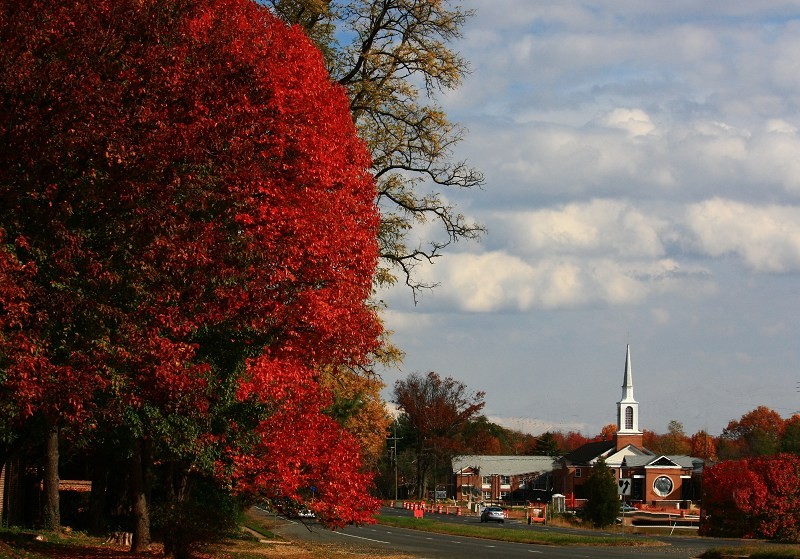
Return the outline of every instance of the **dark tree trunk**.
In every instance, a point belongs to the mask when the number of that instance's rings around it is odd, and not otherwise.
[[[147,551],[151,542],[150,527],[148,489],[151,465],[151,450],[149,441],[138,439],[134,442],[133,454],[130,461],[130,490],[134,520],[133,537],[131,552],[140,553]]]
[[[426,452],[424,446],[418,446],[416,453],[416,492],[418,498],[423,499],[426,497],[425,491],[426,485],[426,478],[428,466]]]
[[[189,477],[184,468],[174,462],[170,462],[165,467],[164,477],[167,506],[171,514],[180,516],[180,512],[189,496]],[[174,559],[191,559],[191,543],[185,532],[185,527],[178,517],[172,517],[171,529],[164,534],[164,551],[165,555],[174,557]]]
[[[92,482],[88,512],[89,516],[89,529],[92,534],[99,535],[105,534],[108,530],[107,519],[108,465],[105,448],[100,448],[93,454],[92,473]]]
[[[167,510],[174,510],[177,501],[177,497],[175,487],[175,466],[174,462],[169,462],[164,465],[164,490]],[[175,556],[175,537],[174,530],[165,530],[163,539],[164,547],[164,556]]]
[[[43,522],[45,530],[60,531],[59,475],[58,473],[59,457],[59,439],[58,428],[54,426],[47,432],[44,473],[44,491]]]

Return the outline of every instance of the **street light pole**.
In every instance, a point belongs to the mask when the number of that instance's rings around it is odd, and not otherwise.
[[[394,472],[394,500],[397,501],[398,499],[398,471],[397,448],[397,442],[398,438],[396,434],[396,427],[397,425],[396,420],[393,423],[393,436],[389,438],[393,443],[393,450]]]

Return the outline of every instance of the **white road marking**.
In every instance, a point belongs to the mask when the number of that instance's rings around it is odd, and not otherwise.
[[[337,535],[349,537],[368,541],[385,544],[389,544],[390,542],[373,539],[340,532],[334,532],[336,531],[332,532]]]

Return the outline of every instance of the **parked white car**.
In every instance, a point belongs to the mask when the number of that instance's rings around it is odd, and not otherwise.
[[[483,523],[491,521],[495,521],[500,523],[504,523],[505,517],[502,508],[497,506],[486,506],[482,511],[480,517],[480,521]]]

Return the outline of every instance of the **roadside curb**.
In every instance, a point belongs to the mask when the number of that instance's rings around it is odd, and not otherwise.
[[[258,539],[259,543],[265,544],[284,545],[292,545],[294,542],[286,540],[269,539],[265,539],[262,534],[252,529],[245,526],[242,526],[241,528],[243,532],[249,533]]]

